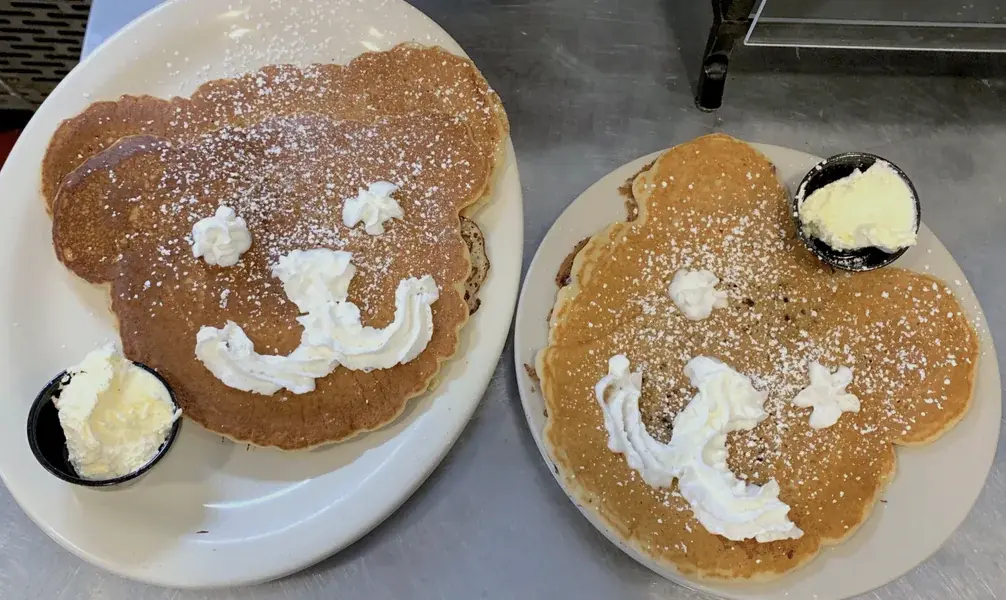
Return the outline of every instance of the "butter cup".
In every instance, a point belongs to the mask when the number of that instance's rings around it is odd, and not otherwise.
[[[915,213],[915,230],[917,234],[921,224],[921,207],[917,191],[908,176],[897,166],[885,158],[865,152],[847,152],[830,157],[818,163],[805,175],[791,201],[791,213],[794,220],[798,236],[806,247],[818,258],[825,263],[837,269],[858,272],[874,270],[892,264],[908,250],[907,246],[890,253],[878,247],[869,247],[852,250],[840,250],[833,248],[820,239],[815,237],[805,230],[799,215],[799,209],[802,204],[814,191],[850,175],[857,170],[864,171],[878,161],[882,161],[890,166],[907,185],[912,195]]]
[[[54,476],[69,483],[85,487],[109,490],[125,488],[134,483],[156,465],[167,453],[176,439],[181,426],[182,418],[176,419],[164,442],[154,456],[140,468],[128,474],[115,478],[99,480],[86,478],[79,476],[70,461],[65,435],[60,424],[54,398],[58,398],[62,383],[67,374],[65,370],[48,382],[35,399],[28,413],[27,426],[27,436],[29,445],[34,456],[41,466]],[[143,369],[154,376],[166,389],[173,404],[177,407],[177,403],[172,389],[160,374],[146,365],[133,362],[131,364]]]

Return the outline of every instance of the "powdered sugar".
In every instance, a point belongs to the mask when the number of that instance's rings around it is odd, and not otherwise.
[[[576,376],[591,382],[609,353],[625,353],[643,372],[643,397],[640,403],[649,433],[664,443],[670,438],[672,420],[694,392],[682,374],[682,366],[697,355],[716,356],[752,379],[756,388],[768,392],[768,419],[750,432],[737,432],[728,437],[731,469],[757,485],[775,476],[784,488],[783,500],[796,502],[801,513],[827,505],[870,502],[874,484],[890,469],[889,439],[924,439],[938,431],[962,408],[961,395],[969,393],[970,370],[952,356],[972,353],[973,335],[962,320],[959,307],[943,286],[922,277],[900,276],[897,271],[862,274],[828,273],[798,246],[785,206],[767,172],[745,177],[747,190],[729,198],[708,181],[649,181],[647,191],[669,194],[658,208],[650,207],[648,222],[623,229],[620,239],[634,244],[599,260],[595,272],[606,274],[604,287],[582,286],[574,306],[565,308],[563,328],[586,349],[584,362],[568,364]],[[808,365],[813,362],[851,366],[857,374],[850,390],[862,398],[864,409],[860,414],[847,414],[829,430],[814,431],[806,424],[810,410],[794,407],[790,401],[806,385]],[[716,273],[729,297],[729,307],[698,323],[678,315],[664,291],[677,270],[706,269]],[[663,498],[661,490],[648,490],[656,498]]]
[[[122,200],[104,205],[112,220],[124,218],[123,206],[131,213],[144,214],[149,226],[125,227],[121,243],[147,256],[127,255],[129,262],[148,262],[152,272],[138,287],[118,291],[118,301],[143,302],[145,294],[160,293],[162,286],[198,297],[211,294],[220,308],[263,321],[272,319],[277,306],[285,305],[281,290],[273,288],[267,269],[291,250],[317,247],[353,250],[361,273],[354,282],[354,297],[364,314],[381,321],[389,307],[374,300],[393,297],[394,290],[385,290],[394,272],[394,280],[433,273],[439,281],[454,282],[468,273],[445,272],[444,249],[462,247],[455,214],[463,202],[469,201],[487,165],[474,166],[471,157],[478,155],[464,129],[451,116],[431,116],[384,121],[372,125],[344,122],[340,124],[316,115],[271,118],[251,128],[229,127],[198,137],[191,143],[160,141],[138,144],[124,152],[124,160],[157,164],[144,169],[151,174],[158,173],[152,193],[131,194],[138,181],[117,176],[115,168],[99,172]],[[227,204],[243,217],[253,235],[253,246],[234,267],[210,269],[191,258],[189,224],[213,210],[216,203]],[[343,226],[340,216],[343,197],[375,180],[394,181],[407,208],[407,219],[387,224],[387,231],[379,238]],[[151,305],[150,317],[158,316],[161,305]],[[435,144],[441,138],[450,144]]]

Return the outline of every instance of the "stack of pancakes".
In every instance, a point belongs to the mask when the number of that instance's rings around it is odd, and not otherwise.
[[[459,331],[477,305],[477,294],[488,268],[480,229],[465,216],[490,198],[494,175],[503,159],[508,126],[500,101],[471,62],[440,49],[403,45],[388,51],[364,54],[347,65],[273,66],[239,78],[207,82],[189,98],[124,97],[115,102],[99,102],[61,125],[53,137],[43,164],[43,189],[53,220],[53,243],[58,258],[77,275],[94,284],[107,284],[126,356],[155,368],[172,386],[185,415],[226,437],[259,445],[297,450],[339,440],[382,426],[400,414],[409,399],[427,390],[440,368],[457,351]],[[279,257],[297,249],[327,248],[352,252],[357,271],[348,296],[360,308],[364,325],[382,328],[393,320],[395,289],[402,278],[433,275],[441,294],[433,306],[434,336],[420,357],[389,369],[366,372],[338,368],[309,394],[259,396],[224,386],[194,356],[196,333],[202,326],[221,327],[229,320],[240,324],[262,354],[289,354],[301,340],[298,312],[270,271]],[[254,242],[236,267],[213,267],[191,255],[191,225],[222,205],[230,206],[246,221]],[[401,187],[395,194],[405,218],[385,223],[386,233],[376,237],[342,225],[342,203],[375,181],[392,181]]]
[[[949,287],[930,276],[893,268],[854,275],[825,267],[798,243],[785,192],[770,161],[746,144],[723,135],[712,135],[672,148],[635,177],[627,190],[639,215],[596,234],[578,250],[552,312],[548,346],[538,354],[536,369],[547,406],[546,444],[567,485],[584,505],[594,508],[614,530],[644,552],[688,575],[723,579],[771,579],[810,561],[824,545],[842,542],[866,519],[896,468],[894,445],[926,444],[953,426],[968,411],[977,360],[977,337]],[[608,358],[624,353],[644,378],[640,407],[647,430],[661,442],[669,441],[674,417],[696,393],[682,371],[689,360],[700,355],[715,357],[750,378],[757,389],[768,391],[767,419],[752,430],[728,434],[729,468],[742,479],[761,486],[773,478],[781,485],[780,499],[791,507],[789,518],[805,532],[801,539],[770,542],[732,541],[705,531],[677,490],[677,483],[666,489],[651,488],[627,464],[624,456],[611,451],[593,386],[607,373]],[[808,425],[810,410],[795,407],[791,400],[808,382],[808,365],[815,360],[831,368],[850,366],[855,378],[847,390],[861,399],[860,413],[844,413],[834,426],[816,431]],[[698,322],[684,318],[667,295],[668,283],[681,268],[712,270],[729,296],[729,306]]]

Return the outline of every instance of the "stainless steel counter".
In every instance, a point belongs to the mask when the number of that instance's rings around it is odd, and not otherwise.
[[[807,52],[770,57],[740,49],[731,68],[724,108],[711,115],[695,110],[688,79],[694,76],[708,24],[705,14],[679,14],[662,0],[548,0],[478,1],[418,0],[416,5],[446,28],[464,46],[505,100],[523,178],[526,216],[525,264],[555,217],[582,190],[614,168],[638,156],[717,129],[745,139],[787,146],[824,156],[855,148],[885,155],[909,172],[921,193],[926,221],[964,268],[982,303],[999,347],[1006,353],[1006,82],[999,64],[969,64],[988,73],[972,79],[914,74],[879,58],[852,65]],[[413,599],[660,598],[693,599],[703,597],[652,575],[603,539],[576,511],[546,469],[527,430],[516,388],[511,346],[507,347],[480,408],[451,453],[420,490],[390,519],[352,547],[306,571],[277,582],[251,588],[206,592],[177,592],[131,583],[81,562],[38,531],[0,487],[0,598],[115,600],[335,599]],[[972,514],[942,550],[921,566],[868,599],[1006,599],[1006,450],[1001,443],[989,481]],[[94,0],[88,49],[157,0]],[[707,0],[689,0],[706,8]]]

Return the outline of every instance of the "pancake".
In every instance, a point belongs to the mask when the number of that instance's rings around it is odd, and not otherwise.
[[[948,285],[929,276],[894,268],[855,274],[832,271],[800,246],[788,209],[787,194],[772,164],[749,145],[724,135],[710,135],[673,148],[633,179],[631,190],[640,212],[635,222],[616,223],[591,238],[572,263],[569,284],[560,290],[550,319],[549,344],[537,355],[536,368],[547,409],[546,445],[566,486],[582,505],[593,508],[615,532],[643,552],[689,576],[708,579],[759,580],[773,579],[810,561],[823,546],[843,541],[864,522],[897,467],[894,446],[929,443],[958,422],[969,408],[978,352],[976,335]],[[758,544],[755,540],[734,541],[709,533],[694,517],[675,482],[668,488],[651,488],[627,464],[625,456],[608,450],[608,437],[593,387],[607,372],[608,358],[623,353],[643,378],[640,408],[647,431],[660,442],[669,442],[674,418],[696,393],[683,373],[686,362],[699,355],[715,357],[750,378],[757,389],[767,391],[767,419],[751,430],[728,433],[729,466],[740,478],[760,486],[775,478],[781,488],[779,498],[790,506],[789,517],[805,534],[800,538]],[[790,400],[808,383],[808,363],[851,367],[855,377],[847,390],[860,398],[861,411],[843,414],[835,425],[818,431],[809,427],[810,409],[797,408]],[[685,319],[667,295],[668,285],[678,268],[711,269],[728,295],[728,305],[701,322]]]
[[[469,218],[462,216],[460,220],[460,233],[467,246],[471,263],[470,273],[465,283],[464,299],[469,309],[469,315],[474,314],[482,304],[479,295],[482,286],[487,278],[491,265],[488,257],[484,235],[475,221]]]
[[[183,141],[225,126],[246,126],[277,115],[316,112],[339,120],[346,119],[372,123],[389,116],[435,111],[459,118],[470,128],[480,157],[492,167],[501,162],[509,126],[500,100],[471,61],[451,54],[442,48],[402,44],[387,51],[362,54],[347,65],[317,64],[302,68],[289,65],[275,65],[232,79],[213,80],[200,86],[190,98],[162,99],[150,96],[124,96],[118,100],[92,103],[85,111],[61,124],[52,137],[42,164],[42,189],[50,214],[55,195],[64,177],[87,159],[127,136],[147,134]],[[478,206],[488,200],[491,186],[487,186]],[[466,212],[474,212],[475,202]]]
[[[94,284],[107,284],[126,356],[155,368],[171,385],[186,416],[233,440],[286,449],[310,448],[382,426],[400,414],[409,399],[425,391],[444,361],[456,353],[459,330],[469,318],[464,292],[471,265],[458,214],[484,196],[493,169],[466,124],[449,114],[421,113],[364,123],[308,114],[266,118],[246,127],[227,127],[184,141],[146,135],[126,137],[84,163],[64,180],[53,209],[53,242],[58,258],[77,275]],[[338,367],[332,374],[317,380],[315,392],[298,395],[282,391],[268,397],[228,388],[194,357],[196,334],[201,326],[222,327],[229,319],[242,326],[261,354],[288,354],[298,345],[302,329],[295,319],[299,313],[270,271],[278,258],[294,249],[329,248],[352,252],[357,271],[349,288],[349,300],[360,307],[363,324],[382,328],[393,320],[395,289],[402,278],[433,275],[441,294],[433,306],[433,337],[418,358],[388,369],[365,372]],[[210,215],[224,203],[246,220],[254,242],[235,267],[220,268],[193,257],[187,238],[195,221]],[[405,218],[385,222],[385,233],[376,237],[342,225],[343,201],[379,179],[400,183],[396,196]]]

